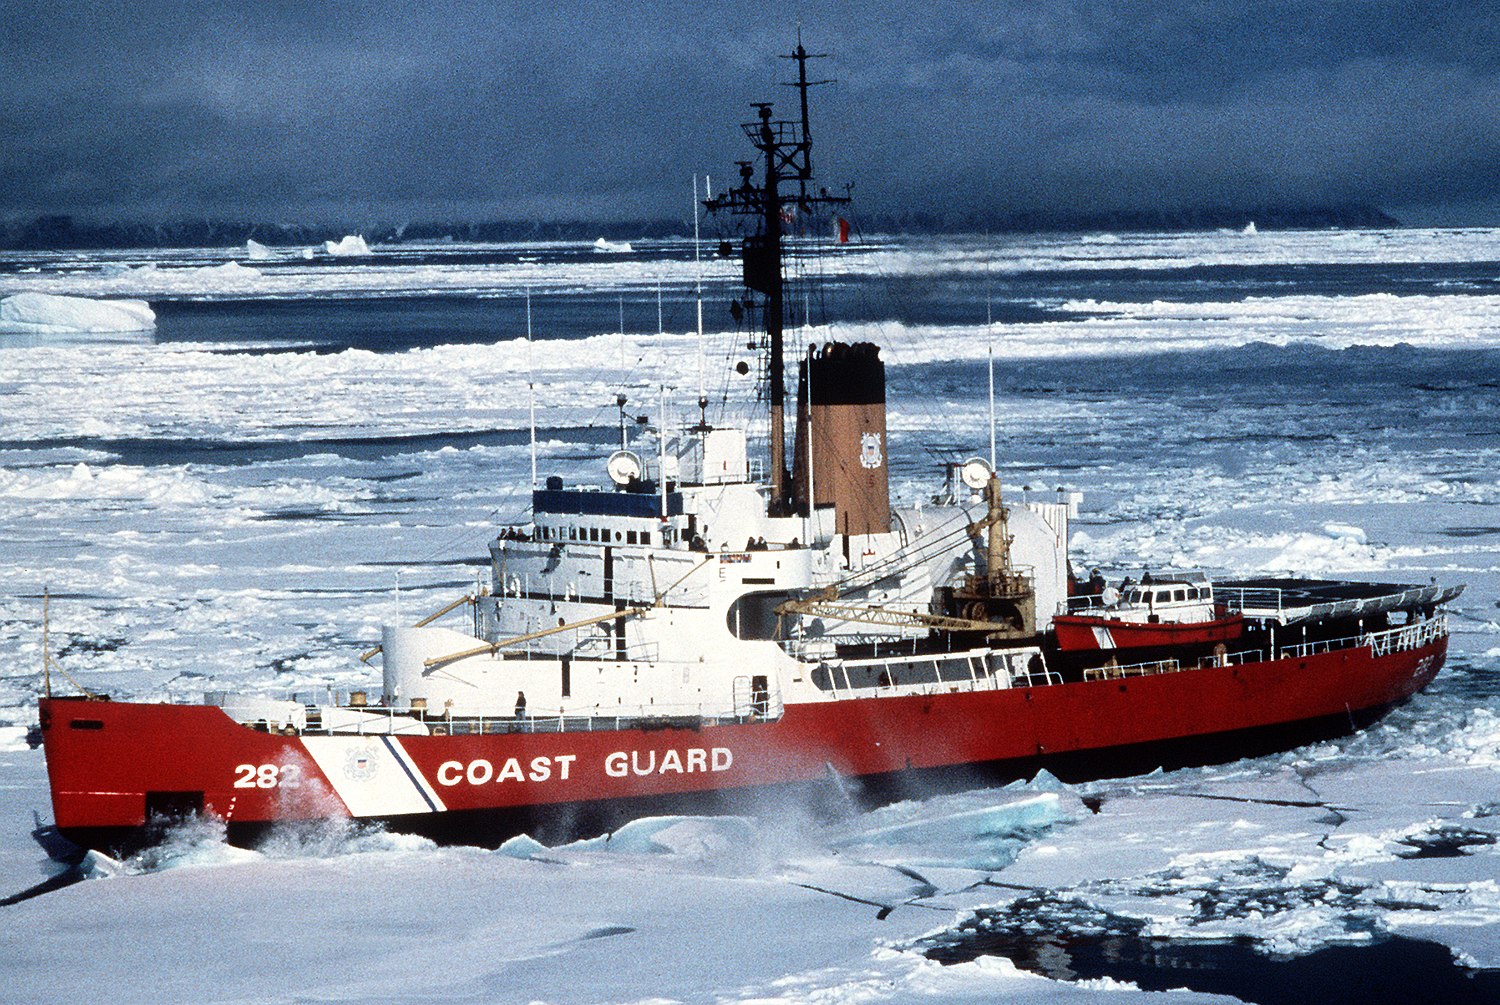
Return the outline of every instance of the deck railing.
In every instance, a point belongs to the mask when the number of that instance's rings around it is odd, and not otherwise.
[[[1422,647],[1448,634],[1446,615],[1439,614],[1421,621],[1384,630],[1330,640],[1323,640],[1278,648],[1279,656],[1297,658],[1343,649],[1368,646],[1376,657]]]
[[[1170,659],[1159,661],[1120,665],[1106,665],[1101,667],[1085,669],[1084,676],[1086,681],[1113,679],[1169,673],[1183,669],[1178,660]]]
[[[1422,647],[1448,634],[1445,615],[1438,615],[1421,621],[1376,632],[1278,647],[1275,652],[1278,658],[1301,658],[1335,651],[1366,647],[1377,657]],[[1101,680],[1175,672],[1182,670],[1241,665],[1267,661],[1270,657],[1266,649],[1256,648],[1203,657],[1194,664],[1181,665],[1177,660],[1167,660],[1090,668],[1084,671],[1084,680]]]
[[[353,709],[362,714],[356,718],[329,714],[337,711],[347,713],[349,709],[308,708],[309,715],[305,727],[297,731],[298,735],[481,735],[532,733],[614,731],[625,729],[696,729],[709,725],[779,719],[784,709],[779,694],[773,693],[746,710],[700,704],[660,705],[623,709],[614,714],[567,714],[560,711],[537,714],[461,716],[424,715],[407,710],[378,706]]]
[[[1011,686],[1017,688],[1031,688],[1064,684],[1062,676],[1055,671],[1042,669],[1044,670],[1028,671],[1017,674],[1012,678]]]
[[[1252,612],[1259,616],[1269,613],[1279,616],[1284,610],[1284,596],[1281,588],[1215,586],[1215,601],[1224,605],[1231,611]]]
[[[1059,614],[1070,615],[1087,614],[1097,611],[1102,611],[1106,606],[1103,594],[1085,594],[1066,597],[1059,605]]]
[[[583,660],[621,660],[646,663],[656,663],[659,659],[659,642],[628,639],[623,647],[614,636],[602,634],[587,635],[580,630],[573,633],[578,640],[570,654],[573,658]]]

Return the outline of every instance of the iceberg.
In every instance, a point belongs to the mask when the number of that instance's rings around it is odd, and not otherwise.
[[[603,253],[629,253],[634,250],[630,242],[613,242],[609,241],[602,236],[594,242],[593,247],[596,252]]]
[[[252,261],[268,261],[277,258],[276,254],[267,246],[249,238],[246,242],[247,258]]]
[[[362,235],[347,235],[337,242],[331,241],[325,241],[323,245],[326,254],[336,257],[351,257],[368,256],[372,254],[371,250]]]
[[[149,331],[155,329],[155,314],[144,300],[104,300],[30,292],[24,292],[0,299],[0,334],[58,335],[63,334]]]

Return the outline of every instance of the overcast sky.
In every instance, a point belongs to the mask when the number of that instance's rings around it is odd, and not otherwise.
[[[958,2],[650,3],[429,2],[69,3],[65,0],[4,0],[0,23],[0,218],[64,212],[91,219],[237,217],[306,222],[670,217],[688,214],[693,171],[725,178],[748,150],[737,128],[752,100],[779,99],[790,114],[789,63],[771,57],[791,50],[799,22],[809,49],[833,54],[815,68],[838,82],[815,93],[814,131],[823,182],[855,181],[860,203],[875,210],[1076,210],[1370,203],[1417,222],[1500,222],[1500,17],[1491,1],[1371,3],[1222,0]]]

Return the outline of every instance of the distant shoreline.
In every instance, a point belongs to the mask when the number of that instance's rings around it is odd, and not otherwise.
[[[305,247],[358,232],[374,245],[451,240],[457,243],[593,240],[603,235],[620,240],[681,237],[692,233],[692,220],[592,221],[588,220],[315,224],[276,224],[250,220],[140,221],[89,221],[61,215],[0,222],[0,249],[29,251],[169,247],[243,247],[249,239],[271,247]],[[858,232],[892,234],[1014,234],[1221,230],[1240,230],[1253,223],[1257,230],[1390,228],[1402,226],[1402,222],[1371,205],[1314,207],[1230,207],[1078,213],[1030,211],[1010,213],[860,213],[853,221]]]

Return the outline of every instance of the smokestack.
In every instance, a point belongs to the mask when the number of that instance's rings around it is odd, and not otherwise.
[[[884,365],[876,344],[827,342],[821,349],[812,346],[799,365],[798,405],[794,467],[794,498],[800,513],[809,513],[809,481],[817,507],[834,506],[836,532],[850,536],[887,533],[891,529],[888,487]]]

